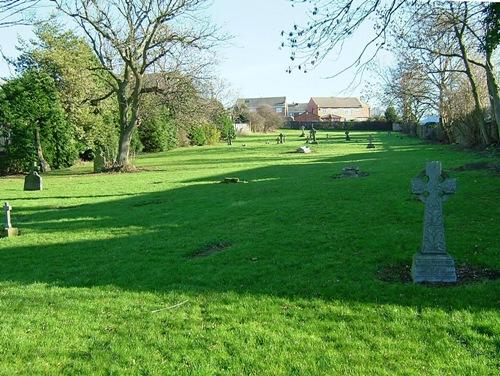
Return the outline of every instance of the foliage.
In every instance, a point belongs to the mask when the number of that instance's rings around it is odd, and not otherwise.
[[[497,47],[500,42],[500,3],[491,2],[493,3],[488,4],[484,10],[485,14],[484,23],[484,27],[486,31],[485,36],[484,50],[488,50],[491,54]]]
[[[261,132],[265,133],[270,132],[279,128],[284,125],[284,119],[278,114],[275,111],[270,105],[265,105],[258,108],[256,112],[248,112],[248,121],[253,132]]]
[[[251,114],[248,108],[245,104],[237,104],[233,107],[232,111],[232,115],[235,122],[236,123],[249,123],[251,120]]]
[[[167,115],[164,117],[154,117],[145,119],[138,128],[138,132],[143,148],[143,152],[159,152],[171,149],[175,144],[175,128],[172,120]]]
[[[258,108],[257,113],[263,120],[263,129],[262,129],[265,133],[273,131],[283,126],[284,120],[282,116],[275,112],[275,110],[270,106],[265,105]]]
[[[172,89],[170,80],[182,72],[186,75],[200,76],[213,60],[206,57],[203,53],[210,55],[211,50],[219,39],[217,30],[208,20],[195,17],[201,13],[205,0],[158,0],[153,3],[135,0],[127,0],[114,2],[77,0],[53,0],[58,10],[73,19],[89,40],[100,62],[100,69],[109,76],[108,89],[117,99],[118,120],[120,136],[115,164],[116,169],[128,169],[131,141],[139,123],[141,97],[146,93],[169,93]],[[162,73],[156,76],[148,73],[155,70]]]
[[[91,175],[91,163],[44,175],[44,183],[49,189],[30,196],[21,190],[19,177],[5,178],[0,181],[0,197],[11,198],[13,226],[19,227],[24,236],[0,240],[1,375],[91,375],[96,373],[122,375],[304,375],[485,376],[498,374],[498,332],[500,325],[498,298],[500,280],[447,287],[434,287],[378,280],[378,271],[391,264],[409,263],[421,244],[423,205],[409,195],[409,181],[423,169],[425,160],[441,160],[446,171],[471,163],[500,161],[447,146],[423,144],[415,138],[390,136],[385,132],[351,132],[353,143],[342,142],[343,130],[317,133],[320,143],[310,155],[288,154],[302,144],[298,131],[279,130],[287,135],[287,144],[275,145],[276,133],[238,138],[232,148],[222,145],[138,156],[135,161],[143,173]],[[500,178],[485,170],[450,172],[450,176],[459,178],[459,190],[444,204],[447,247],[459,266],[464,263],[500,270],[500,258],[498,253]],[[371,176],[356,179],[332,179],[344,166],[354,164]],[[228,248],[207,257],[191,259],[187,256],[214,244],[230,244]],[[226,177],[239,177],[249,184],[216,184]],[[368,153],[365,140],[373,133],[378,148]]]
[[[401,120],[400,119],[398,115],[394,106],[388,106],[384,114],[385,116],[385,120],[393,123],[397,123]]]
[[[213,145],[220,141],[221,135],[219,130],[215,125],[208,123],[204,122],[192,127],[189,136],[192,145],[200,146],[207,145]]]
[[[97,146],[109,148],[117,146],[118,130],[116,126],[118,119],[115,106],[116,98],[110,97],[104,100],[95,100],[105,96],[107,92],[106,82],[109,78],[100,68],[100,63],[88,43],[73,32],[62,29],[59,25],[52,23],[41,23],[35,29],[35,38],[28,43],[23,42],[19,48],[22,53],[15,63],[16,70],[21,73],[28,69],[38,69],[47,72],[53,79],[56,84],[62,106],[68,120],[75,131],[78,151],[82,153]]]
[[[216,115],[212,119],[215,126],[219,131],[222,139],[226,139],[230,136],[233,140],[236,135],[234,126],[230,116],[226,111]]]
[[[4,135],[9,141],[6,148],[8,158],[7,167],[9,172],[18,172],[27,171],[31,162],[36,160],[36,153],[35,132],[38,131],[40,135],[41,147],[45,159],[52,167],[61,168],[71,166],[77,156],[74,139],[74,130],[66,120],[53,79],[45,73],[35,70],[26,70],[21,76],[6,82],[1,86],[0,111],[0,126]]]
[[[167,104],[161,96],[151,94],[143,97],[141,104],[140,123],[138,130],[139,137],[143,147],[143,152],[159,152],[172,149],[177,146],[177,138],[176,140],[177,127],[169,109]]]

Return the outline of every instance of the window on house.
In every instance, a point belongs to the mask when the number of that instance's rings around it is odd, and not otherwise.
[[[279,107],[278,107],[275,109],[277,113],[282,113],[283,112],[283,108]]]

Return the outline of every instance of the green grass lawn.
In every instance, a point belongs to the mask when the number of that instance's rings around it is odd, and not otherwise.
[[[319,144],[310,155],[290,153],[302,144],[298,131],[287,131],[287,144],[275,145],[276,134],[240,137],[231,145],[182,149],[138,157],[134,162],[143,171],[129,174],[93,174],[91,163],[45,175],[43,192],[23,192],[23,177],[0,178],[0,199],[13,205],[13,223],[23,232],[21,237],[0,240],[0,375],[372,375],[498,375],[500,346],[500,281],[486,281],[451,287],[433,287],[378,280],[378,271],[389,265],[408,262],[420,247],[424,206],[410,194],[410,180],[423,169],[426,161],[439,159],[447,170],[489,158],[477,154],[458,151],[449,146],[423,144],[416,139],[378,133],[375,139],[376,149],[366,149],[367,132],[351,132],[352,142],[345,143],[342,132],[318,133]],[[458,179],[458,190],[445,205],[447,247],[458,263],[500,270],[500,177],[485,169],[449,173]],[[356,165],[371,175],[355,179],[332,179],[346,165]],[[239,177],[249,184],[215,184],[225,177]],[[220,251],[205,257],[191,257],[198,252]]]

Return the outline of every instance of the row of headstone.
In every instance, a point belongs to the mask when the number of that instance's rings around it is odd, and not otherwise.
[[[312,127],[309,133],[309,135],[306,139],[306,143],[315,144],[319,143],[318,142],[316,138],[316,134],[317,130]],[[373,143],[373,136],[369,134],[367,148],[375,148],[375,145]],[[345,141],[350,141],[351,139],[349,130],[346,129],[344,133],[345,133]],[[306,137],[305,132],[305,127],[303,126],[302,125],[301,130],[302,132],[299,137]],[[281,132],[279,138],[284,137],[284,136]],[[325,138],[329,139],[329,134],[327,134]],[[278,143],[283,143],[285,142],[280,142],[278,138]]]

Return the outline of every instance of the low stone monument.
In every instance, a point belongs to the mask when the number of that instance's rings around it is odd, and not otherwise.
[[[359,167],[355,166],[347,166],[349,167],[344,167],[342,170],[342,176],[345,177],[359,177],[359,173],[360,171]]]
[[[17,236],[19,235],[19,231],[17,228],[13,228],[11,222],[11,216],[10,212],[12,208],[6,201],[3,207],[4,215],[3,229],[0,233],[0,237],[10,237]]]
[[[296,151],[298,153],[303,153],[307,154],[311,153],[311,149],[307,146],[303,146],[299,147]]]
[[[368,138],[369,144],[368,142],[367,148],[375,148],[375,145],[373,143],[373,136],[371,135],[370,134]]]
[[[300,136],[298,137],[306,137],[305,132],[305,127],[303,126],[301,126],[301,130],[302,132]]]
[[[343,133],[345,133],[345,139],[346,141],[350,141],[351,139],[349,135],[350,132],[347,130]]]
[[[42,178],[38,173],[36,163],[34,162],[31,168],[31,170],[29,174],[25,177],[24,186],[24,191],[38,191],[43,189]]]
[[[425,205],[423,236],[421,251],[414,255],[411,272],[414,283],[426,282],[439,283],[439,282],[452,283],[456,282],[457,278],[454,260],[447,252],[445,241],[443,210],[443,204],[456,190],[456,179],[448,179],[443,173],[440,161],[427,162],[425,173],[412,180],[411,186],[412,190]]]

